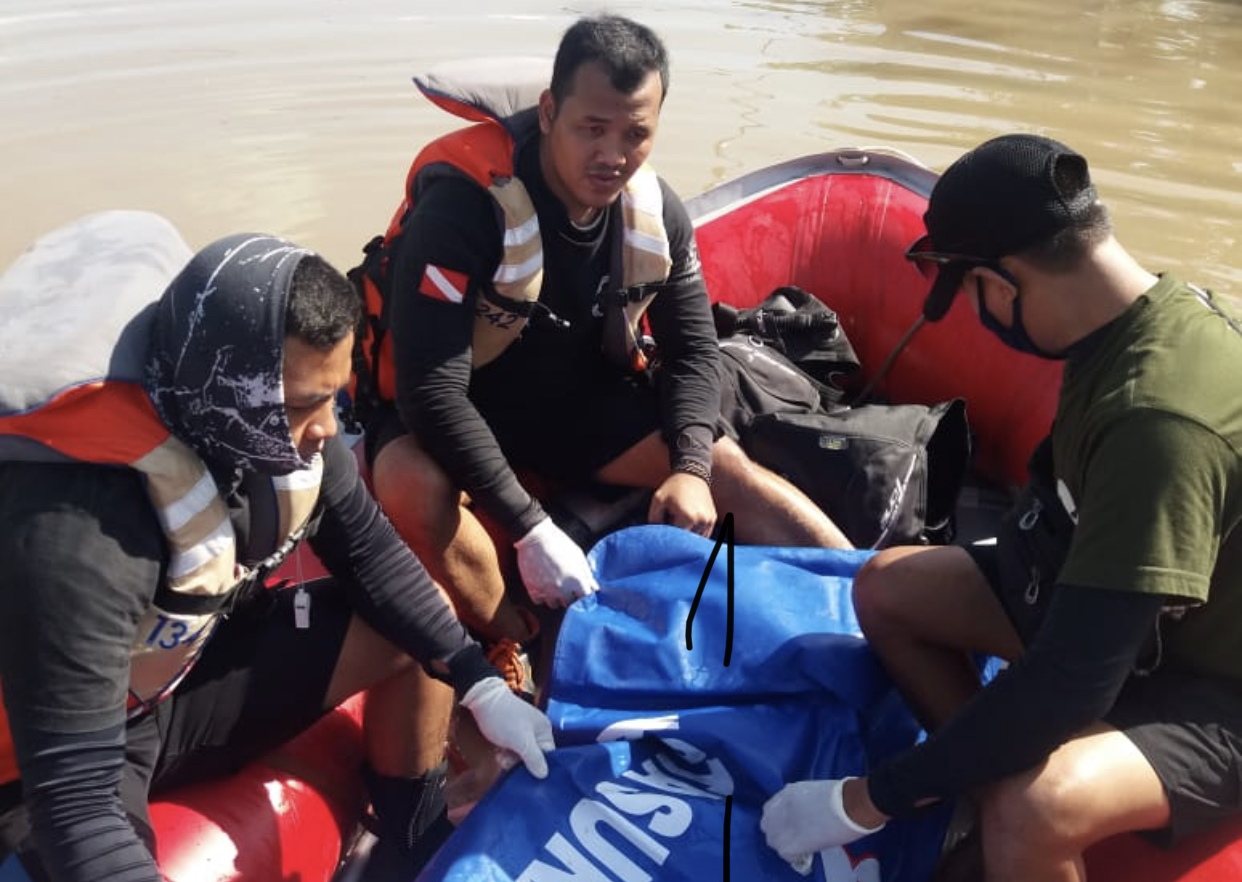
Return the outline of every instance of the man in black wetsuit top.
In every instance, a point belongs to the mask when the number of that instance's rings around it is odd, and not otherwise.
[[[445,810],[445,739],[456,693],[485,736],[544,776],[553,733],[545,715],[512,694],[368,492],[352,453],[337,433],[336,400],[349,378],[353,337],[362,313],[349,282],[318,255],[269,234],[230,235],[193,254],[167,221],[146,212],[94,214],[40,239],[0,280],[0,677],[8,721],[0,733],[0,871],[6,879],[17,851],[34,879],[56,882],[160,882],[147,807],[148,793],[227,774],[293,737],[355,692],[368,689],[364,726],[367,765],[362,771],[381,834],[363,877],[378,882],[409,879],[451,829]],[[264,588],[265,575],[304,537],[332,577],[309,584]]]
[[[396,376],[393,400],[370,424],[375,492],[396,526],[451,595],[463,618],[490,639],[526,640],[533,628],[506,597],[496,547],[475,513],[485,513],[515,548],[518,568],[531,599],[558,608],[596,589],[583,551],[550,517],[515,469],[563,484],[592,480],[655,491],[646,518],[708,535],[722,512],[732,512],[738,541],[757,544],[850,547],[842,532],[802,492],[752,460],[717,428],[720,399],[717,341],[690,220],[681,201],[648,164],[669,79],[666,49],[651,30],[624,17],[605,16],[580,19],[565,32],[539,105],[481,134],[477,126],[432,143],[417,159],[400,232],[392,242],[388,324]],[[654,355],[643,348],[639,315],[648,322]]]

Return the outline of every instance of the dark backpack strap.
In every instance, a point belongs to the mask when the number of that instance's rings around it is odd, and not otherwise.
[[[363,246],[364,260],[346,273],[364,307],[364,318],[369,332],[356,335],[352,356],[354,386],[346,406],[342,408],[342,419],[347,430],[356,434],[362,431],[366,423],[382,402],[378,386],[378,372],[381,347],[386,336],[390,317],[390,305],[388,267],[391,248],[382,235],[376,235]],[[372,286],[379,296],[383,307],[379,316],[371,315],[366,309],[368,286]]]

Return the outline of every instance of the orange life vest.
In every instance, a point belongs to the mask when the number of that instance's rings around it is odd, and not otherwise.
[[[394,369],[384,301],[388,293],[389,250],[414,206],[419,187],[436,174],[464,175],[491,194],[503,221],[503,256],[491,282],[494,290],[476,298],[471,360],[477,369],[495,359],[522,333],[532,303],[538,299],[543,278],[543,252],[537,214],[524,184],[514,174],[514,148],[536,124],[533,87],[514,86],[512,73],[507,65],[499,70],[503,86],[488,86],[477,67],[470,78],[434,73],[414,80],[424,95],[438,106],[475,124],[433,140],[416,156],[406,176],[404,199],[395,211],[386,231],[365,246],[366,260],[349,274],[363,292],[368,320],[356,351],[353,397],[392,402],[395,392]],[[604,355],[636,371],[647,366],[638,331],[642,316],[656,292],[648,286],[665,281],[672,266],[668,236],[663,221],[663,198],[658,177],[646,164],[633,175],[620,197],[623,225],[620,276],[614,308],[605,308]]]
[[[203,461],[164,426],[142,383],[153,304],[192,254],[179,235],[164,219],[146,212],[111,211],[90,215],[39,239],[0,279],[0,460],[91,462],[127,466],[140,472],[168,545],[167,581],[139,622],[131,654],[129,711],[138,714],[169,694],[193,664],[219,620],[229,596],[248,579],[249,572],[237,563],[235,540],[227,506]],[[318,459],[314,468],[271,479],[279,503],[282,556],[304,532],[317,499],[322,465]],[[0,783],[16,775],[6,716],[0,734]],[[161,607],[161,596],[182,598],[176,606],[197,611],[176,613]]]

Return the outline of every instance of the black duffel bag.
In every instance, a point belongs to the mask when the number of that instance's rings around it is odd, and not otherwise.
[[[741,430],[742,445],[754,460],[789,479],[827,513],[857,548],[879,548],[896,545],[949,543],[954,535],[956,502],[969,466],[971,444],[964,399],[954,399],[931,406],[874,404],[832,411],[786,412],[755,415]]]
[[[717,315],[718,331],[745,329],[720,339],[721,421],[724,432],[734,438],[754,460],[788,479],[826,512],[857,548],[877,548],[903,544],[945,544],[954,539],[956,502],[970,465],[971,441],[964,400],[954,399],[931,406],[915,404],[868,404],[849,407],[842,404],[842,389],[833,381],[858,366],[853,350],[833,312],[804,294],[793,314],[775,310],[778,317],[812,318],[814,327],[776,340],[770,304],[797,288],[774,291],[764,308],[740,312],[725,326]],[[827,382],[803,369],[807,357],[817,358]]]

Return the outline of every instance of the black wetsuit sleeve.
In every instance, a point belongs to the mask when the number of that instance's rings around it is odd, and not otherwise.
[[[493,201],[481,188],[463,178],[445,176],[423,189],[397,245],[394,256],[390,322],[396,375],[396,406],[403,422],[451,479],[516,539],[546,517],[538,502],[525,490],[508,463],[491,429],[468,397],[472,368],[473,303],[488,288],[501,258],[501,231]],[[462,303],[427,293],[423,280],[429,266],[461,274],[467,281]]]
[[[953,719],[919,745],[874,768],[869,776],[869,795],[880,810],[891,816],[905,815],[924,800],[953,797],[1034,766],[1086,726],[1101,719],[1112,706],[1156,625],[1165,597],[1122,590],[1062,586],[1055,593],[1040,632],[1028,651],[984,688]]]
[[[117,798],[125,765],[126,731],[123,723],[99,731],[77,734],[41,733],[22,762],[24,798],[43,868],[51,882],[94,882],[104,879],[120,882],[160,882],[163,878],[150,854],[148,844],[141,840]]]
[[[120,786],[126,757],[125,707],[131,649],[140,615],[153,598],[160,576],[165,543],[142,485],[135,472],[86,464],[8,463],[0,466],[0,559],[5,560],[5,583],[0,592],[0,667],[11,734],[21,774],[22,795],[43,869],[54,882],[159,882],[161,876],[140,834],[149,836],[146,805]]]
[[[661,180],[664,202],[664,216],[673,263],[668,280],[648,309],[651,331],[656,342],[660,361],[659,388],[662,418],[662,434],[670,450],[671,466],[676,469],[681,459],[694,459],[709,467],[711,442],[716,438],[720,401],[719,347],[692,226],[684,205],[672,190]],[[677,443],[687,433],[693,441]]]
[[[402,541],[365,486],[352,453],[338,436],[324,446],[325,467],[321,491],[322,517],[309,543],[329,572],[344,584],[356,613],[377,632],[423,664],[429,673],[451,683],[460,695],[484,677],[500,675],[487,661],[481,647],[471,638],[422,564]]]

